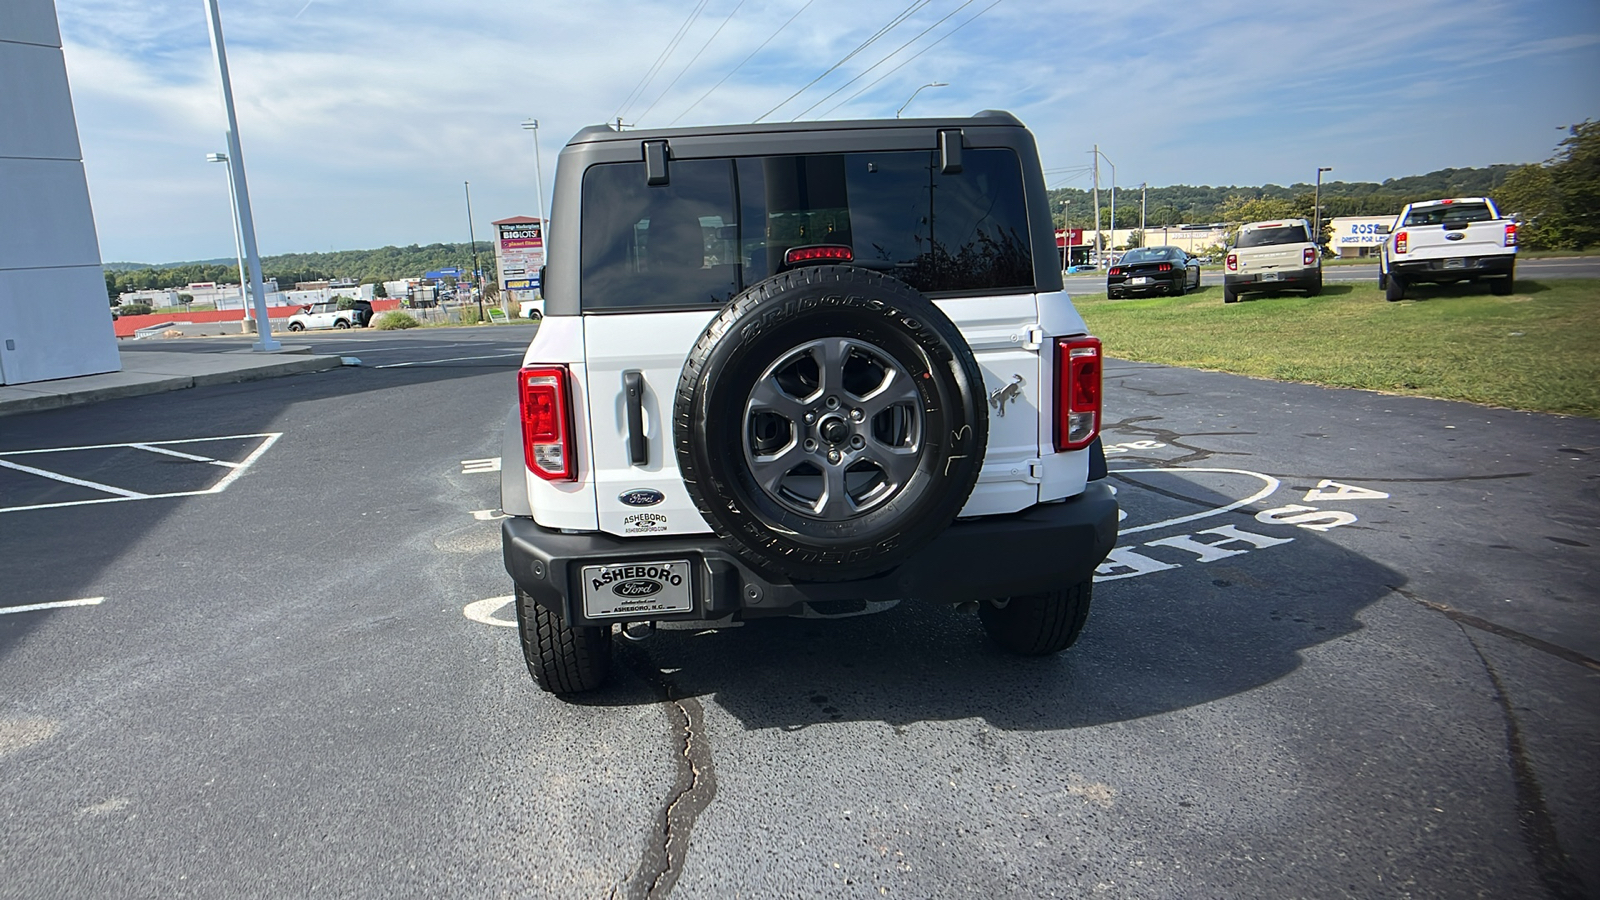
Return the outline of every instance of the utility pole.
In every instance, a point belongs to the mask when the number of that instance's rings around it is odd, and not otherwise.
[[[1143,245],[1146,228],[1147,190],[1147,183],[1141,182],[1141,242]]]
[[[1097,143],[1093,150],[1093,203],[1095,211],[1095,227],[1096,263],[1097,267],[1103,265],[1103,253],[1101,233],[1100,211],[1098,190],[1099,186],[1099,175],[1098,164],[1100,156]]]
[[[1320,222],[1320,186],[1322,173],[1332,171],[1332,167],[1317,167],[1316,186],[1314,194],[1314,226],[1312,238],[1312,242],[1316,245],[1318,257],[1322,255],[1322,241]]]
[[[1062,199],[1063,213],[1063,271],[1071,267],[1071,233],[1069,212],[1070,200]]]
[[[226,136],[228,146],[227,153],[238,215],[239,231],[246,257],[258,337],[253,349],[264,352],[280,350],[282,345],[273,339],[266,307],[259,260],[238,131],[219,9],[216,0],[205,0],[212,47],[219,70],[221,89],[228,125]]]
[[[479,262],[475,240],[470,202],[470,183],[464,180],[464,185],[469,226],[469,240],[472,252],[473,270],[473,281],[478,287],[478,301],[479,323],[483,323],[484,311],[481,281],[479,273]]]

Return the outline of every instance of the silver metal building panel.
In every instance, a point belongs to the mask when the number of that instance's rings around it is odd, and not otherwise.
[[[3,0],[0,4],[0,138],[0,384],[15,384],[120,370],[121,366],[111,323],[98,246],[53,0]]]

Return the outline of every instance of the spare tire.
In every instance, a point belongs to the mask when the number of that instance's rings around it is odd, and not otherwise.
[[[899,280],[850,266],[811,266],[772,277],[734,297],[701,333],[682,371],[675,400],[673,428],[677,461],[687,489],[702,516],[736,553],[760,570],[802,580],[844,580],[886,572],[923,547],[946,527],[965,503],[977,479],[986,449],[988,419],[981,370],[955,325],[928,299]]]

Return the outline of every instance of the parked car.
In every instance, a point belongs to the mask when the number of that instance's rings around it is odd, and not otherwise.
[[[1410,204],[1402,210],[1394,229],[1382,229],[1386,236],[1380,250],[1379,283],[1389,301],[1403,300],[1407,285],[1422,282],[1445,284],[1466,281],[1488,280],[1492,294],[1508,295],[1513,292],[1518,226],[1514,220],[1502,216],[1489,197],[1442,199]]]
[[[1116,299],[1137,294],[1157,294],[1182,295],[1200,286],[1201,271],[1199,260],[1178,247],[1163,246],[1127,250],[1117,264],[1107,271],[1107,293],[1109,298]]]
[[[1223,301],[1227,303],[1236,302],[1240,294],[1251,292],[1276,293],[1283,290],[1304,291],[1308,297],[1321,293],[1323,282],[1320,248],[1312,239],[1312,226],[1309,220],[1299,218],[1244,224],[1225,256]]]
[[[999,648],[1021,655],[1051,655],[1074,644],[1089,611],[1095,570],[1116,542],[1118,511],[1100,443],[1102,350],[1064,291],[1034,136],[1010,113],[988,111],[969,118],[758,124],[634,131],[596,125],[579,132],[559,154],[544,317],[509,396],[501,465],[502,540],[527,667],[543,689],[562,694],[598,688],[608,678],[614,629],[642,640],[658,621],[707,622],[810,615],[834,604],[909,599],[971,610]]]
[[[287,329],[292,332],[323,329],[348,329],[356,324],[355,310],[338,310],[333,303],[306,304],[301,307],[301,311],[291,316],[287,324]]]

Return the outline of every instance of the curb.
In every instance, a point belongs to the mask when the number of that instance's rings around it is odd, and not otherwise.
[[[40,389],[37,385],[48,385],[52,382],[7,386],[0,389],[10,393],[24,393],[32,395],[0,399],[0,417],[17,414],[84,405],[101,401],[154,394],[204,386],[240,383],[284,376],[319,372],[340,367],[342,363],[338,356],[306,356],[300,358],[275,361],[271,364],[193,375],[170,375],[150,374],[141,379],[118,384],[63,390]],[[140,373],[128,373],[137,377]]]

